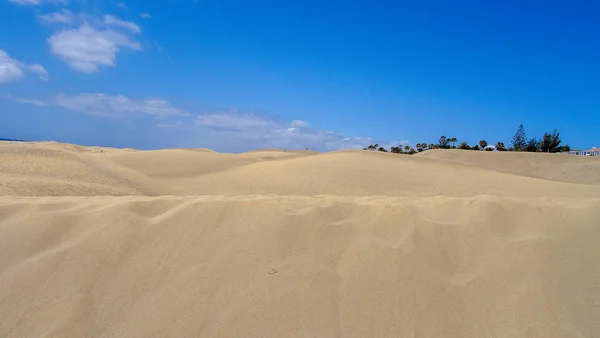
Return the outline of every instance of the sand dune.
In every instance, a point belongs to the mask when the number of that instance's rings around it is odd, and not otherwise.
[[[412,156],[353,151],[323,153],[264,150],[234,155],[184,149],[141,151],[47,143],[0,143],[0,337],[540,337],[595,337],[600,330],[600,254],[597,243],[600,236],[600,189],[597,159],[531,154],[493,154],[478,152],[435,151]]]
[[[225,154],[208,151],[177,149],[150,151],[135,151],[97,148],[93,151],[84,151],[85,147],[52,143],[5,143],[0,143],[1,195],[42,196],[122,196],[131,195],[162,196],[275,194],[280,195],[316,195],[323,194],[365,196],[379,195],[416,197],[437,196],[467,197],[485,194],[504,197],[600,197],[600,182],[596,184],[600,175],[600,160],[595,158],[577,158],[560,155],[518,154],[513,166],[486,153],[447,151],[434,151],[429,155],[410,156],[360,151],[344,151],[320,154],[314,152],[267,150],[238,154]],[[549,180],[556,173],[562,173],[559,180]],[[467,153],[462,160],[455,159],[463,153]],[[561,160],[555,165],[550,161],[555,158]],[[490,163],[485,163],[485,158],[491,158]]]
[[[575,183],[592,184],[600,184],[600,158],[596,157],[590,157],[574,156],[558,154],[536,154],[511,152],[478,152],[459,150],[433,150],[421,153],[416,156],[419,156],[473,165],[509,173],[514,174],[549,180]]]

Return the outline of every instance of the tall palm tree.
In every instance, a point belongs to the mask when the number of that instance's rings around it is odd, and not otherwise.
[[[487,141],[486,140],[482,140],[479,142],[479,146],[481,150],[484,150],[488,145]]]
[[[448,140],[451,144],[452,142],[452,147],[455,148],[455,143],[458,141],[456,137],[453,137]]]

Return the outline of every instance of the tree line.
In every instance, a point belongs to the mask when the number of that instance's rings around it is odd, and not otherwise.
[[[466,142],[462,142],[458,143],[458,139],[454,137],[441,136],[437,143],[417,143],[413,147],[406,145],[405,146],[399,145],[388,149],[378,144],[372,144],[362,150],[367,150],[412,155],[416,153],[431,149],[455,149],[485,151],[510,151],[533,152],[542,152],[553,153],[570,151],[570,145],[561,145],[562,141],[560,137],[560,133],[556,129],[552,132],[547,132],[539,139],[535,138],[528,139],[525,132],[524,126],[521,124],[514,135],[510,146],[507,148],[503,142],[498,142],[494,145],[489,145],[486,140],[481,140],[476,144],[470,145]]]

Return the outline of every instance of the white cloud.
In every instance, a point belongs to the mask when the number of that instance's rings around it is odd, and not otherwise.
[[[310,124],[308,122],[300,120],[293,120],[291,123],[292,126],[298,128],[309,128],[310,126]]]
[[[38,64],[34,64],[28,65],[20,61],[14,59],[9,56],[5,51],[0,49],[0,84],[17,81],[21,79],[27,71],[36,75],[43,80],[47,80],[49,77],[48,73],[44,67]]]
[[[10,94],[5,93],[1,93],[0,95],[0,99],[2,99],[13,100],[13,101],[25,104],[29,104],[39,106],[48,106],[48,103],[44,101],[37,99],[32,98],[16,97]]]
[[[51,100],[51,104],[76,112],[107,117],[145,116],[161,117],[186,116],[190,114],[187,111],[173,107],[168,101],[160,98],[136,99],[132,99],[122,95],[110,95],[99,93],[84,93],[72,95],[63,94],[55,95]]]
[[[55,4],[65,4],[69,1],[65,0],[8,0],[9,2],[20,5],[29,6],[35,6],[39,5],[43,2],[49,2]]]
[[[62,11],[55,12],[42,15],[38,15],[38,19],[43,23],[63,23],[68,24],[72,23],[73,19],[73,14],[70,10],[66,9],[63,9]]]
[[[21,5],[38,5],[40,4],[40,0],[7,0],[10,2]]]
[[[307,122],[298,120],[287,122],[279,121],[266,117],[232,110],[201,115],[196,118],[195,123],[196,128],[179,128],[173,125],[163,126],[169,128],[188,132],[187,142],[194,142],[196,146],[207,147],[220,151],[230,151],[235,152],[260,148],[276,148],[299,149],[309,148],[313,150],[326,151],[361,148],[367,146],[371,140],[363,137],[350,137],[334,132],[312,128]]]
[[[104,19],[105,24],[109,26],[113,26],[125,28],[130,31],[134,33],[141,33],[141,28],[136,24],[132,22],[122,20],[115,17],[111,15],[106,15],[105,14]]]
[[[134,50],[141,50],[140,43],[131,40],[126,35],[110,30],[97,30],[87,23],[83,23],[78,29],[65,30],[51,36],[47,40],[53,53],[59,57],[75,70],[84,73],[91,73],[98,72],[100,67],[115,67],[116,63],[116,56],[121,48],[128,48]]]
[[[241,114],[234,110],[230,112],[214,113],[211,114],[198,116],[195,122],[196,126],[232,131],[260,131],[272,127],[273,123],[274,122],[253,114]]]
[[[12,100],[21,103],[30,104],[40,106],[54,106],[63,108],[74,112],[104,117],[116,118],[121,117],[148,116],[159,118],[180,117],[185,117],[190,115],[188,111],[174,107],[166,100],[159,98],[134,99],[121,95],[109,95],[101,93],[82,93],[71,95],[63,93],[59,93],[46,100],[31,98],[16,97],[9,94],[0,94],[0,98]]]
[[[151,18],[151,15],[149,13],[145,12],[144,13],[140,13],[140,17],[144,19],[146,19]]]
[[[14,100],[20,103],[29,104],[39,106],[48,106],[48,103],[38,99],[22,98],[15,98]]]
[[[360,149],[374,143],[387,147],[407,143],[407,141],[395,142],[375,141],[369,138],[344,135],[339,133],[315,128],[302,120],[283,121],[255,114],[240,112],[236,110],[224,111],[198,115],[193,115],[183,109],[172,106],[169,102],[161,98],[135,99],[120,95],[110,95],[99,93],[82,93],[72,95],[58,94],[45,101],[28,98],[4,97],[22,103],[40,106],[60,107],[74,112],[112,119],[132,117],[158,119],[154,125],[158,130],[153,129],[145,130],[141,128],[148,128],[147,124],[140,124],[140,133],[158,133],[157,137],[165,140],[162,145],[172,147],[205,147],[224,152],[239,152],[259,148],[308,149],[320,151],[331,151],[343,149]]]
[[[0,50],[0,84],[16,81],[21,79],[23,75],[23,70],[19,63],[15,60],[10,58],[3,50]]]
[[[27,65],[27,69],[31,72],[35,74],[42,80],[47,81],[49,77],[49,75],[47,71],[44,67],[39,64],[38,64]]]

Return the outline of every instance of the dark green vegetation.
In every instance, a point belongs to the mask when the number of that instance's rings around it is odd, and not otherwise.
[[[420,152],[431,149],[451,149],[497,151],[509,151],[540,152],[553,153],[570,151],[570,145],[565,145],[561,146],[562,141],[559,132],[555,129],[552,133],[546,132],[539,141],[537,138],[527,139],[523,125],[521,124],[512,139],[511,145],[507,148],[503,142],[498,142],[494,145],[490,145],[486,140],[481,140],[476,144],[471,146],[466,142],[461,142],[456,145],[458,139],[454,137],[441,136],[437,143],[418,143],[411,147],[407,145],[392,146],[389,150],[378,144],[371,145],[362,149],[366,150],[386,152],[411,155]]]

